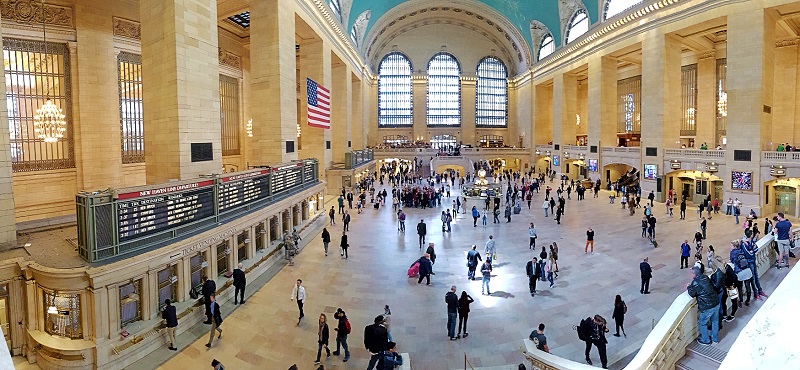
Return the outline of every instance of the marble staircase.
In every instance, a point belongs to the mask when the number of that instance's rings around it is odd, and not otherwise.
[[[702,346],[695,341],[686,347],[686,355],[678,361],[675,366],[675,370],[706,370],[717,369],[720,367],[721,363],[727,355],[727,352],[721,349],[710,346]]]

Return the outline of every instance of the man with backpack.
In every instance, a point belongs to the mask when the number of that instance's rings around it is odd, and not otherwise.
[[[340,355],[340,347],[344,347],[345,356],[342,362],[348,362],[350,357],[349,348],[347,342],[347,336],[351,333],[351,328],[350,323],[345,313],[342,308],[338,308],[336,313],[334,314],[334,318],[338,320],[338,326],[334,329],[337,333],[336,340],[336,351],[333,352],[333,355],[338,356]]]
[[[700,336],[697,340],[698,344],[707,346],[714,342],[719,342],[718,336],[719,324],[719,300],[709,277],[702,273],[700,267],[696,266],[692,268],[694,278],[687,288],[688,294],[697,300],[698,313],[698,324]],[[708,326],[710,320],[711,331],[709,334]]]
[[[389,341],[388,338],[388,331],[382,324],[384,320],[383,315],[377,315],[374,320],[374,324],[366,326],[364,332],[364,343],[365,347],[370,353],[370,359],[366,370],[372,370],[377,364],[379,359],[383,356],[383,352],[387,350]]]
[[[595,315],[594,318],[588,317],[582,320],[577,328],[578,335],[579,339],[585,342],[585,359],[588,364],[592,366],[592,362],[590,358],[590,352],[593,344],[597,347],[603,369],[607,369],[607,359],[606,344],[608,343],[605,337],[605,333],[609,331],[606,325],[606,321],[601,315]]]

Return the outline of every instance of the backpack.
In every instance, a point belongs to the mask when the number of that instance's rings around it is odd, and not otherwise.
[[[350,334],[351,332],[351,326],[349,320],[350,319],[345,319],[345,328],[346,334]]]
[[[737,258],[736,263],[738,267],[742,270],[747,269],[749,266],[748,262],[746,258],[743,253],[740,253]]]
[[[582,319],[577,327],[577,331],[579,339],[583,341],[590,341],[592,336],[592,330],[593,332],[592,326],[593,320],[590,316],[585,319]]]

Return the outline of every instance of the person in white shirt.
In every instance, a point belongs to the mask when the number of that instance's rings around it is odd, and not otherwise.
[[[485,245],[485,252],[487,255],[487,260],[491,263],[493,258],[496,253],[495,240],[494,242],[493,237],[494,236],[490,235],[488,240]]]
[[[297,278],[296,284],[293,288],[292,293],[290,300],[296,300],[299,310],[298,327],[301,320],[304,316],[303,309],[304,302],[306,298],[306,294],[305,289],[302,285],[302,280]]]

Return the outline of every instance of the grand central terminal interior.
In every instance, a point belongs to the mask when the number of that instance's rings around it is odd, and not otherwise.
[[[626,338],[607,337],[610,369],[786,369],[800,366],[792,355],[794,324],[784,316],[800,304],[790,285],[800,280],[795,268],[778,269],[771,233],[758,239],[757,274],[768,297],[754,299],[720,330],[720,342],[698,347],[698,309],[685,288],[693,277],[679,267],[680,244],[698,231],[706,200],[720,204],[720,213],[708,211],[708,240],[727,261],[730,240],[739,239],[750,221],[759,227],[779,213],[800,227],[800,2],[785,0],[0,0],[4,66],[0,102],[0,324],[5,340],[0,349],[0,369],[208,369],[215,360],[229,369],[289,369],[364,369],[372,355],[362,345],[364,328],[391,306],[391,337],[404,361],[398,369],[572,369],[591,369],[574,328],[583,318],[599,314],[611,321],[614,296],[620,294],[629,306]],[[536,223],[540,246],[560,245],[560,277],[529,298],[525,264],[539,250],[528,250],[528,230]],[[619,208],[612,185],[635,174],[643,205],[652,191],[659,226],[658,243],[639,237],[640,215]],[[505,224],[470,219],[473,204],[484,218],[483,200],[466,195],[479,169],[486,169],[508,205],[521,206]],[[316,318],[325,313],[333,330],[337,308],[346,311],[352,327],[347,354],[313,358],[323,331]],[[453,285],[473,297],[470,338],[447,340],[445,295]],[[465,255],[474,243],[481,253],[491,234],[499,248],[491,276],[493,295],[477,294],[479,282],[466,279]],[[416,283],[405,272],[425,251],[416,234],[421,219],[438,256],[431,287]],[[454,177],[440,203],[431,209],[393,205],[394,191],[429,186],[434,194]],[[208,347],[203,278],[214,280],[225,332]],[[586,200],[572,195],[558,224],[548,215],[544,187],[560,187],[588,186]],[[542,189],[518,204],[505,192],[542,175]],[[651,295],[638,294],[641,261],[648,257],[654,271]],[[247,276],[246,303],[235,304],[232,274],[236,268]],[[176,341],[172,344],[162,314],[169,299],[177,312]],[[301,278],[308,294],[304,317],[298,320],[293,285]],[[352,191],[359,206],[347,206],[353,230],[342,229],[341,197]],[[542,322],[551,353],[538,350],[527,337]],[[686,199],[687,220],[669,215],[670,194]],[[583,251],[588,227],[598,232],[592,255]],[[342,233],[349,237],[349,258],[337,254]],[[453,233],[440,220],[453,202]],[[333,245],[323,253],[323,227]],[[398,207],[404,210],[406,232],[400,229]],[[371,188],[390,193],[384,204]],[[742,221],[725,208],[740,208]],[[331,350],[338,334],[330,329]]]

